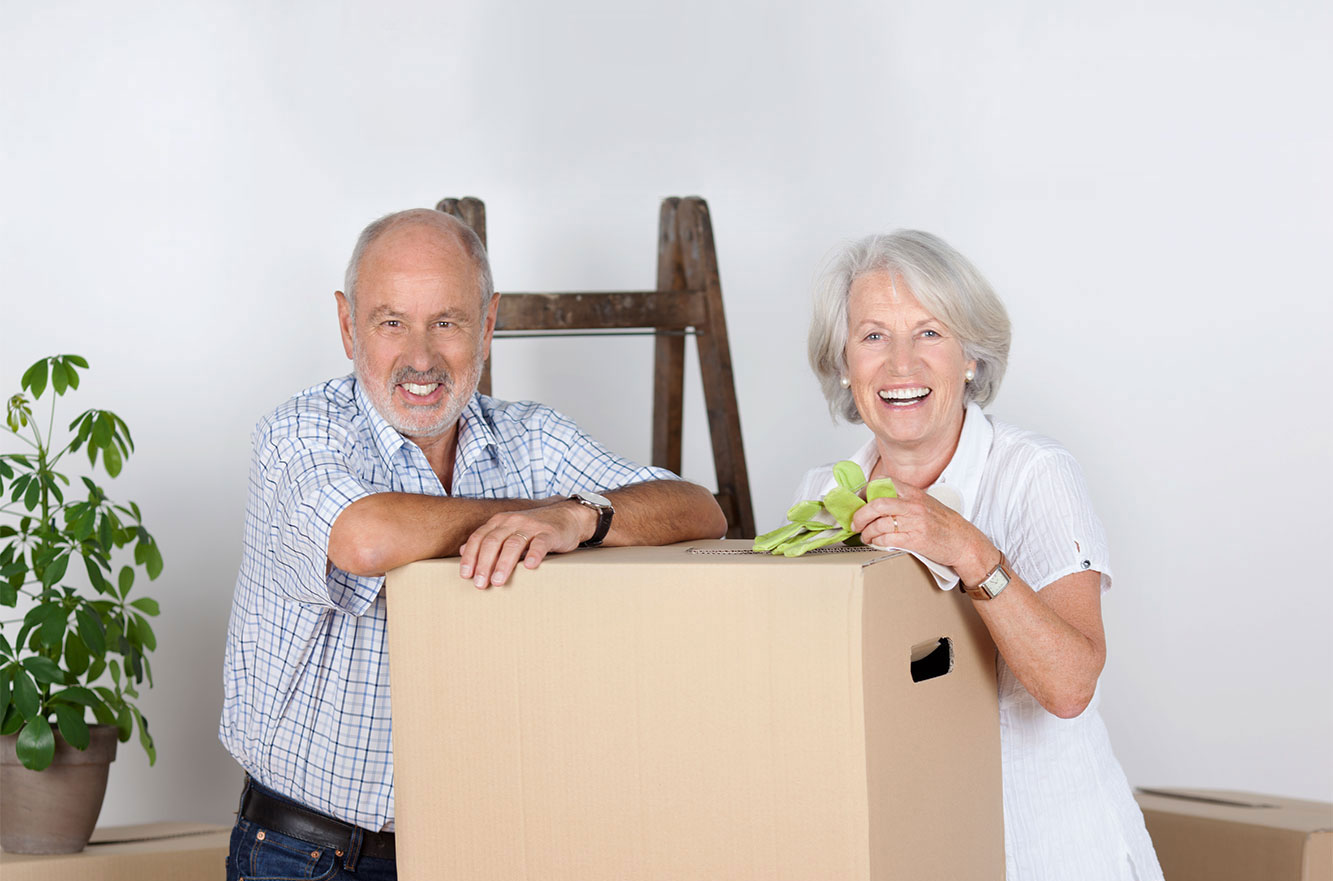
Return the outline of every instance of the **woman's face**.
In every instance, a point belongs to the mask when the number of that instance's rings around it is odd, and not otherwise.
[[[848,304],[849,334],[845,352],[852,395],[862,419],[884,447],[931,456],[951,456],[963,422],[964,371],[977,365],[965,358],[961,343],[944,324],[926,311],[902,280],[897,280],[886,270],[859,275],[851,284]]]

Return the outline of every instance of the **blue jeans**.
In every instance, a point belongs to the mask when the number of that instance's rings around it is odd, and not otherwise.
[[[289,881],[293,879],[360,881],[397,881],[396,861],[360,856],[353,868],[348,868],[343,857],[336,854],[335,849],[303,841],[273,830],[263,828],[239,816],[231,834],[226,869],[226,881]]]

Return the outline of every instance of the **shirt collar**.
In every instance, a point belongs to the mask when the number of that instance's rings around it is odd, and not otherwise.
[[[983,474],[994,436],[994,427],[977,403],[973,402],[966,407],[964,423],[954,455],[937,480],[935,485],[947,485],[959,493],[962,499],[962,515],[971,522],[974,517]]]
[[[490,458],[498,467],[503,465],[498,454],[500,447],[485,406],[486,399],[475,391],[459,419],[457,450],[455,458],[454,483],[458,482],[460,475],[469,470],[484,458]]]
[[[978,404],[970,402],[965,411],[965,416],[958,443],[952,458],[933,486],[946,485],[961,495],[962,507],[961,514],[970,522],[974,515],[984,469],[993,440],[994,428]],[[859,465],[868,476],[880,457],[876,438],[872,435],[868,442],[850,458]]]
[[[367,394],[362,383],[354,377],[354,393],[358,406],[365,415],[376,447],[381,456],[386,463],[392,463],[407,439],[385,420]]]

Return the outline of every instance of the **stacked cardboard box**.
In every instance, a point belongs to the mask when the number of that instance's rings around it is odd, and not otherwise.
[[[173,822],[102,828],[96,829],[88,846],[79,854],[37,855],[0,853],[0,876],[6,881],[178,881],[222,881],[225,877],[225,864],[231,827]]]
[[[1228,791],[1139,789],[1136,794],[1166,878],[1170,881],[1333,881],[1333,804]]]
[[[458,576],[458,560],[422,562],[391,572],[387,583],[394,724],[396,823],[401,877],[408,879],[771,879],[1001,879],[1004,865],[994,646],[966,598],[937,589],[922,566],[909,556],[863,550],[787,559],[748,554],[748,543],[719,541],[664,548],[597,549],[548,558],[536,571],[519,570],[508,587],[481,592]]]

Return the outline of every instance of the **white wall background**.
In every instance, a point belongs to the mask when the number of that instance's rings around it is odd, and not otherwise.
[[[73,405],[113,408],[132,426],[139,448],[114,490],[140,503],[165,552],[156,688],[143,700],[161,749],[154,770],[132,742],[114,766],[103,823],[186,817],[227,823],[240,776],[215,739],[222,647],[239,550],[251,425],[295,390],[345,371],[331,297],[358,229],[378,214],[456,194],[486,198],[496,279],[503,291],[650,287],[654,277],[656,206],[664,195],[704,194],[713,209],[746,444],[761,526],[775,525],[803,469],[852,450],[860,430],[830,424],[803,355],[810,282],[824,253],[845,238],[906,225],[938,232],[975,260],[1005,298],[1017,328],[1009,377],[992,413],[1060,439],[1080,457],[1112,539],[1118,580],[1105,605],[1111,657],[1103,679],[1104,713],[1131,783],[1235,788],[1333,800],[1333,559],[1329,559],[1333,448],[1328,402],[1333,121],[1328,111],[1333,7],[1323,1],[1083,4],[831,0],[784,10],[769,3],[466,2],[3,3],[0,30],[0,266],[0,393],[13,394],[24,367],[49,352],[81,352],[93,365]],[[626,339],[596,349],[625,368],[599,369],[576,342],[500,342],[496,389],[556,404],[627,454],[648,458],[651,343]],[[687,477],[713,480],[697,382],[688,401]]]

